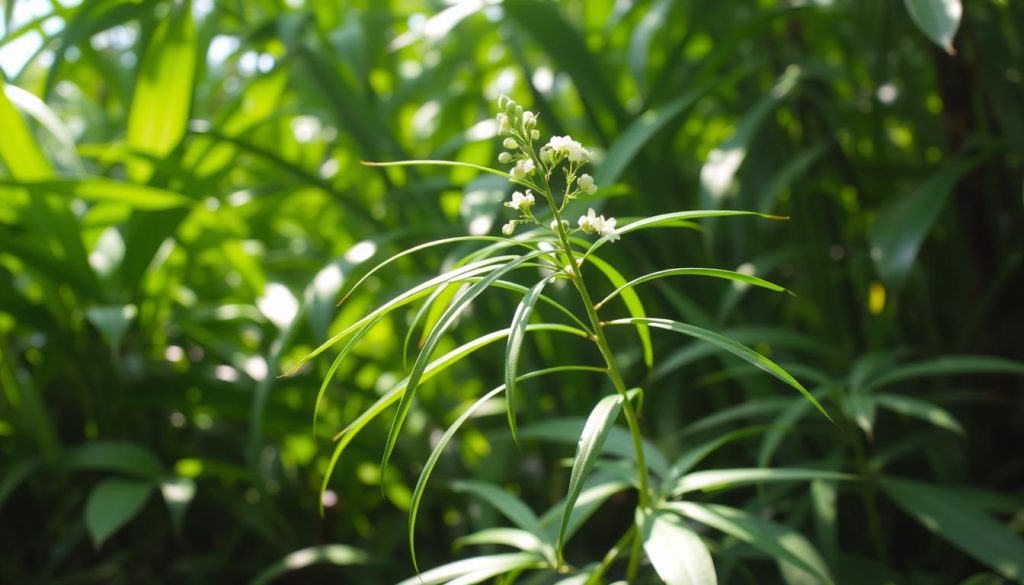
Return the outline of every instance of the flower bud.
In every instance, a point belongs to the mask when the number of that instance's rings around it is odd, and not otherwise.
[[[507,164],[512,162],[513,158],[511,154],[507,152],[501,152],[498,156],[498,161],[503,164]]]
[[[583,191],[588,194],[592,194],[598,189],[592,177],[588,174],[584,174],[580,176],[577,182],[579,188]]]
[[[507,236],[512,234],[514,230],[515,226],[514,221],[510,221],[503,225],[501,229],[502,233]]]
[[[503,144],[504,148],[510,149],[510,150],[518,148],[518,145],[515,139],[510,137],[504,139]]]
[[[530,135],[533,140],[538,140],[540,137],[540,131],[536,129],[532,129]]]

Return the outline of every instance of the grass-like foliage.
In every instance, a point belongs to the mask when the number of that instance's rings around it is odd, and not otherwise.
[[[595,194],[600,190],[589,170],[591,152],[569,136],[554,136],[542,145],[537,115],[504,95],[498,100],[497,126],[504,150],[498,157],[499,163],[512,165],[508,172],[474,165],[465,166],[503,176],[518,188],[504,205],[515,215],[500,229],[506,238],[468,236],[426,243],[396,254],[370,270],[371,274],[402,256],[432,246],[474,240],[491,244],[464,258],[448,271],[392,298],[303,357],[293,370],[335,345],[345,342],[321,386],[321,395],[352,347],[384,317],[408,304],[423,299],[425,310],[439,312],[429,323],[407,375],[336,436],[337,442],[323,483],[325,489],[344,450],[367,423],[397,402],[397,407],[385,445],[380,474],[384,476],[418,390],[436,371],[455,366],[481,346],[503,339],[506,345],[503,382],[467,408],[442,436],[420,472],[409,512],[408,541],[414,567],[419,572],[415,549],[416,519],[430,478],[442,452],[458,429],[481,405],[503,394],[511,439],[519,444],[518,406],[523,381],[570,371],[597,371],[608,380],[614,392],[597,400],[579,435],[566,496],[547,526],[524,504],[499,487],[483,483],[463,484],[486,500],[516,524],[518,529],[492,529],[470,542],[507,544],[521,549],[522,554],[476,557],[419,575],[424,582],[474,582],[502,574],[515,574],[529,568],[543,568],[596,582],[620,556],[628,557],[627,581],[634,582],[643,550],[660,577],[668,583],[716,583],[709,550],[683,519],[702,523],[743,539],[778,559],[830,583],[829,572],[811,545],[794,533],[789,545],[775,542],[785,528],[725,506],[709,508],[673,503],[673,498],[690,489],[699,472],[670,474],[648,468],[640,417],[643,393],[657,388],[630,387],[605,330],[610,326],[634,326],[651,367],[651,328],[663,329],[705,341],[776,377],[799,393],[824,416],[831,419],[816,397],[773,360],[722,334],[685,322],[646,316],[642,299],[632,288],[644,283],[673,276],[709,276],[784,292],[783,287],[740,272],[715,268],[668,268],[622,282],[618,272],[595,252],[602,245],[643,229],[669,228],[699,218],[748,215],[782,220],[762,213],[713,210],[670,213],[622,223],[598,213],[591,207],[574,222],[569,219],[575,203]],[[594,469],[620,416],[625,420],[632,451],[629,464],[595,485],[632,486],[637,492],[636,523],[622,535],[623,543],[610,550],[595,567],[565,559],[564,549],[584,506],[579,504],[585,489],[595,489]],[[439,344],[478,298],[492,288],[528,277],[523,273],[539,275],[519,289],[522,294],[506,329],[483,335],[434,360]],[[521,356],[532,332],[558,331],[593,345],[601,361],[586,365],[551,364],[545,369],[520,373]],[[826,470],[767,469],[737,470],[726,482],[735,485],[749,481],[800,481],[849,478]],[[596,304],[586,275],[596,269],[617,286]],[[546,286],[566,282],[576,298],[573,304],[544,296]],[[606,321],[599,312],[617,298],[625,301],[629,317]],[[374,166],[462,165],[455,161],[418,160],[363,163]],[[542,298],[552,313],[536,311]],[[653,477],[668,482],[668,489],[659,489]]]

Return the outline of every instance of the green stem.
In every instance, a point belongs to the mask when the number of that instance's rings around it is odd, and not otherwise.
[[[598,568],[590,575],[584,585],[597,585],[601,583],[604,575],[618,557],[627,546],[632,547],[632,542],[635,538],[636,528],[635,524],[632,525],[606,554]]]

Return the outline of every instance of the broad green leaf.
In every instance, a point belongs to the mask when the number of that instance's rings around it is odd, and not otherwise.
[[[921,186],[911,192],[890,197],[876,212],[876,218],[868,234],[872,258],[881,279],[890,287],[900,288],[916,259],[918,252],[958,181],[982,160],[977,158],[956,161],[945,165]]]
[[[130,149],[158,158],[164,158],[176,148],[186,133],[191,106],[196,59],[196,39],[190,2],[186,1],[170,15],[160,21],[149,42],[140,64],[127,122],[126,142]],[[132,158],[126,166],[128,177],[135,183],[147,183],[153,172],[153,165],[145,158]]]
[[[879,393],[873,397],[876,404],[880,407],[885,408],[904,415],[919,418],[941,428],[949,430],[962,436],[966,435],[965,431],[953,415],[946,410],[932,403],[907,396],[893,394]]]
[[[316,564],[324,564],[342,566],[364,564],[370,561],[370,557],[366,552],[346,545],[336,544],[328,544],[309,547],[294,551],[260,572],[250,583],[250,585],[269,585],[276,582],[283,576]]]
[[[510,325],[510,334],[507,341],[505,356],[505,366],[504,370],[506,406],[510,432],[514,442],[518,445],[519,441],[516,422],[516,383],[518,366],[523,342],[525,338],[527,327],[535,305],[545,286],[551,279],[543,278],[525,294],[517,308]]]
[[[421,377],[435,349],[443,336],[472,301],[489,288],[494,281],[518,268],[522,264],[545,253],[537,250],[518,257],[500,265],[479,281],[474,283],[450,304],[428,337],[410,371],[406,389],[401,395],[395,416],[386,443],[381,463],[381,475],[383,475],[419,385]]]
[[[149,479],[157,479],[164,474],[164,469],[156,455],[146,447],[137,443],[114,441],[98,441],[87,443],[68,449],[65,456],[64,465],[73,470],[95,470],[114,471]]]
[[[137,515],[144,507],[155,487],[151,482],[116,478],[103,481],[94,488],[87,499],[85,511],[85,524],[94,544],[98,549],[112,535]]]
[[[646,323],[653,327],[670,330],[697,338],[710,343],[735,355],[781,380],[796,389],[824,415],[831,421],[832,419],[816,399],[796,380],[774,362],[766,357],[726,337],[714,332],[688,324],[666,319],[654,318],[637,319],[632,317],[605,322],[606,325],[621,325],[634,324],[639,321]]]
[[[670,276],[706,276],[731,280],[750,284],[779,292],[789,292],[785,288],[760,278],[729,270],[702,268],[677,268],[663,270],[647,274],[622,285],[601,301],[596,304],[594,308],[599,308],[624,291],[646,282]]]
[[[961,20],[963,9],[960,0],[904,0],[907,11],[917,26],[930,40],[950,54],[954,54],[953,41]]]
[[[565,543],[565,533],[577,499],[583,488],[611,430],[622,408],[623,396],[616,394],[605,397],[598,402],[590,414],[580,436],[575,455],[557,541],[557,553],[560,560]]]
[[[457,492],[463,492],[471,494],[484,500],[519,527],[540,537],[544,536],[544,531],[536,514],[520,500],[501,487],[480,481],[470,480],[453,482],[452,489]]]
[[[671,492],[674,497],[693,491],[705,491],[725,489],[766,482],[778,482],[824,480],[856,480],[856,476],[831,471],[811,469],[777,468],[747,468],[743,469],[727,469],[699,471],[685,475],[676,483]]]
[[[928,483],[904,479],[886,478],[879,481],[880,488],[901,508],[929,530],[977,560],[1009,579],[1024,583],[1024,539],[989,516],[969,499],[963,498],[961,493]]]
[[[589,259],[609,280],[613,286],[619,287],[622,298],[631,317],[638,318],[646,318],[646,313],[641,299],[638,294],[626,285],[626,281],[622,274],[611,265],[595,255],[589,255]],[[636,327],[641,343],[645,365],[649,368],[653,367],[654,358],[653,347],[648,326],[639,322]]]
[[[68,180],[18,181],[0,180],[0,186],[23,187],[34,193],[45,193],[71,198],[77,198],[93,202],[110,202],[124,204],[134,209],[145,210],[160,210],[178,208],[190,208],[197,204],[195,200],[182,195],[161,189],[95,177],[86,179]]]
[[[526,553],[518,552],[479,556],[457,561],[440,566],[402,581],[397,585],[437,585],[454,583],[456,579],[469,575],[474,577],[480,574],[488,574],[480,580],[485,580],[492,576],[520,568],[536,566],[543,564],[543,558],[533,553]]]
[[[700,504],[692,502],[674,502],[665,504],[665,508],[713,528],[747,543],[779,561],[791,564],[818,577],[826,583],[833,584],[828,568],[820,555],[804,537],[789,528],[739,509],[713,504]]]
[[[661,579],[668,585],[717,585],[717,578],[713,562],[706,546],[698,535],[688,528],[676,514],[662,510],[655,510],[647,514],[637,510],[636,520],[645,553]]]

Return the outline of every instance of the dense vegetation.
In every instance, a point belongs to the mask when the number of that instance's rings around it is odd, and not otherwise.
[[[721,583],[1024,583],[1024,312],[1020,308],[1024,255],[1024,4],[1010,0],[944,0],[744,0],[376,2],[6,1],[0,57],[29,50],[24,68],[0,58],[0,444],[0,583],[297,582],[417,583],[409,543],[427,580],[430,568],[473,557],[452,571],[453,582],[548,583],[689,583],[707,550]],[[511,218],[509,178],[463,166],[366,167],[359,162],[438,158],[507,171],[497,120],[501,93],[536,113],[541,143],[569,134],[587,146],[596,193],[574,202],[618,218],[618,242],[580,232],[566,247],[604,243],[582,272],[531,290],[552,273],[539,248],[501,288],[473,289],[491,272],[452,282],[433,280],[485,256]],[[421,379],[416,394],[373,420],[350,427],[430,360],[519,323],[524,330],[532,317],[509,378],[506,342],[492,343]],[[580,273],[598,301],[639,276],[682,266],[719,270],[645,282],[601,306],[601,317],[629,327],[594,324],[573,289]],[[656,230],[626,229],[643,218],[701,208],[790,217],[673,217]],[[667,494],[664,510],[652,512],[635,478],[649,474]],[[302,363],[303,358],[366,316],[376,314],[358,334]],[[581,489],[563,553],[561,501]],[[437,285],[393,311],[373,311],[427,281]],[[403,255],[360,282],[378,262],[443,237],[453,241]],[[689,328],[636,328],[644,316],[668,318]],[[543,326],[576,327],[557,307],[581,316],[582,339]],[[558,372],[531,380],[528,373],[570,364],[600,369]],[[587,340],[606,330],[611,362]],[[646,441],[640,466],[630,433],[637,428]],[[515,382],[514,405],[496,387]]]

